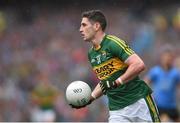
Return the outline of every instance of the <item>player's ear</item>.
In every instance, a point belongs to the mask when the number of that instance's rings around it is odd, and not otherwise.
[[[100,29],[100,23],[96,22],[94,24],[94,28],[96,31]]]

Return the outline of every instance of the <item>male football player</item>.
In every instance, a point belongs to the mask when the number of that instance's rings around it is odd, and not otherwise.
[[[82,13],[82,19],[80,28],[80,32],[84,41],[92,43],[92,48],[90,48],[88,53],[88,57],[93,69],[100,81],[92,92],[91,99],[88,104],[84,105],[85,106],[78,107],[71,105],[74,108],[80,108],[84,107],[89,104],[96,99],[104,94],[108,96],[109,114],[110,114],[109,118],[109,122],[158,122],[160,121],[156,106],[151,96],[152,91],[138,76],[145,68],[144,62],[141,59],[126,43],[126,42],[113,35],[106,34],[105,31],[107,23],[104,15],[101,11],[97,10],[87,11]]]

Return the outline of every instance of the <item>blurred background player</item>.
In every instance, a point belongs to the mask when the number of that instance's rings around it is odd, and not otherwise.
[[[180,74],[177,68],[174,67],[174,56],[175,56],[173,48],[172,49],[171,45],[166,45],[162,48],[161,49],[159,57],[159,64],[156,65],[150,69],[145,78],[145,81],[149,83],[152,87],[154,92],[153,94],[155,99],[155,101],[159,110],[159,111],[161,118],[162,121],[179,121],[179,113],[177,105],[177,93],[179,88],[180,90]]]
[[[47,74],[40,74],[37,80],[39,81],[38,83],[32,91],[31,95],[32,99],[32,103],[34,104],[31,109],[31,120],[34,122],[52,122],[56,121],[55,103],[59,94],[58,91],[58,89],[50,83],[46,75]]]

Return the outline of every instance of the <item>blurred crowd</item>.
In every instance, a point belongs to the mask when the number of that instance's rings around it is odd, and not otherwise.
[[[60,122],[69,121],[107,121],[108,116],[107,103],[106,98],[102,97],[87,107],[79,110],[72,109],[67,103],[65,97],[65,90],[69,83],[76,80],[81,80],[87,82],[93,89],[98,81],[89,64],[87,57],[87,52],[90,45],[82,41],[79,33],[79,29],[81,18],[81,12],[84,10],[79,7],[50,8],[46,7],[39,8],[32,5],[30,8],[25,8],[20,11],[17,8],[9,7],[0,10],[0,110],[0,121],[42,121],[41,116],[38,117],[38,111],[43,110],[47,110],[47,121],[55,120]],[[180,6],[175,5],[171,6],[150,8],[143,13],[134,12],[133,9],[124,8],[120,8],[117,6],[110,7],[107,10],[107,5],[105,5],[100,8],[105,14],[108,20],[108,24],[107,33],[113,34],[127,41],[127,42],[142,58],[146,64],[147,70],[153,66],[157,62],[159,50],[166,44],[172,45],[176,53],[176,58],[174,63],[180,70]],[[147,71],[140,75],[143,76]]]

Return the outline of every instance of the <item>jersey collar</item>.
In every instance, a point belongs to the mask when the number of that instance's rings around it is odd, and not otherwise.
[[[107,35],[105,34],[102,41],[101,41],[100,45],[96,48],[93,47],[94,50],[97,51],[100,49],[102,48],[100,47],[102,47]]]

